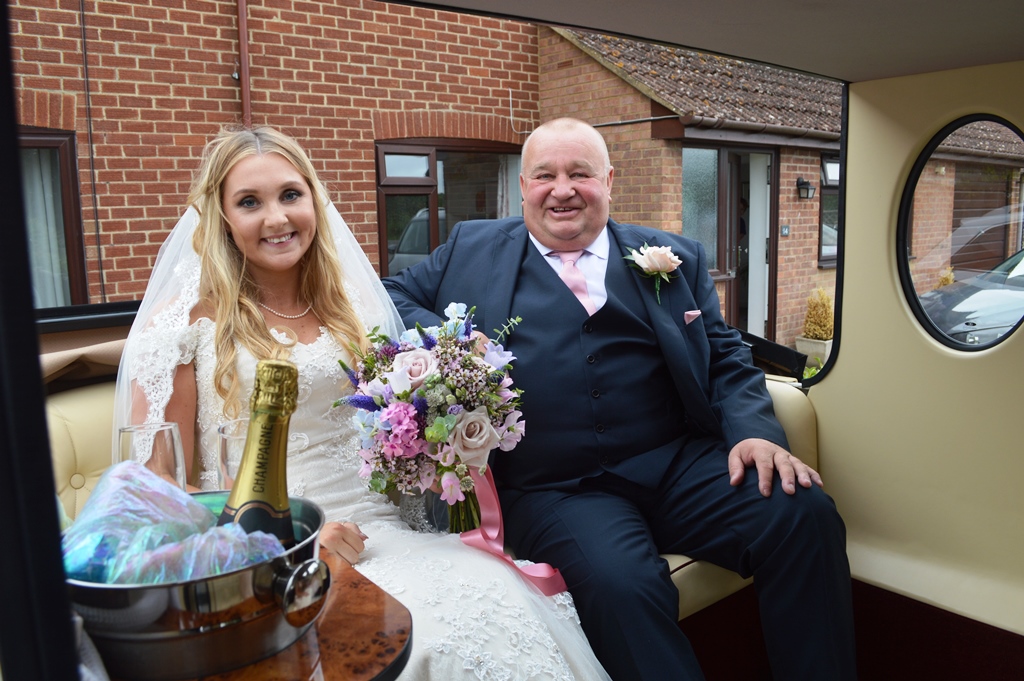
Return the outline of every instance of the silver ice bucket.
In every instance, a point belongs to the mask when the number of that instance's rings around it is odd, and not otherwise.
[[[297,545],[279,557],[249,567],[205,579],[155,585],[101,584],[67,579],[71,600],[112,677],[153,681],[168,681],[214,674],[241,667],[280,652],[304,635],[322,610],[331,580],[327,565],[318,559],[319,535],[324,523],[323,511],[314,503],[300,498],[289,497]],[[194,497],[218,516],[227,498],[228,491],[195,493]]]

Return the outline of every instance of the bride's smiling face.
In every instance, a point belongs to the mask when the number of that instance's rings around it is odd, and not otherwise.
[[[312,242],[316,231],[316,218],[312,194],[303,176],[286,158],[276,153],[248,156],[236,163],[226,176],[222,190],[222,205],[233,241],[246,258],[247,268],[256,279],[262,274],[278,275],[293,270],[298,271],[302,258]]]

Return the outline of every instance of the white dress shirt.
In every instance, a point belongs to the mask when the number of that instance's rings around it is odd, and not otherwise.
[[[599,310],[607,300],[607,292],[605,286],[605,278],[609,254],[610,245],[607,228],[604,228],[590,245],[584,249],[583,253],[576,262],[576,267],[582,271],[586,279],[588,294],[594,304],[595,308]],[[530,239],[534,246],[545,258],[548,263],[559,276],[562,268],[562,262],[558,254],[540,243],[532,234],[528,232]]]

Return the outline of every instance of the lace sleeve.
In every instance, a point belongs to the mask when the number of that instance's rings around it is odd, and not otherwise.
[[[190,315],[198,300],[200,269],[199,258],[191,248],[190,229],[198,218],[190,208],[162,247],[145,296],[128,337],[117,377],[112,447],[116,450],[118,429],[137,421],[151,423],[165,421],[165,410],[171,396],[175,372],[180,364],[192,362],[196,343],[195,329],[190,326]]]

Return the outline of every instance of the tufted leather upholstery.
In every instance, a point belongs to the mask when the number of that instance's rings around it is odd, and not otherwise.
[[[52,394],[47,399],[47,414],[57,491],[69,517],[75,518],[102,473],[110,465],[114,382],[105,382]],[[705,562],[693,561],[685,556],[666,555],[674,581],[679,591],[679,615],[681,619],[733,593],[749,583],[734,573]],[[774,403],[776,414],[785,430],[794,454],[813,467],[817,467],[817,433],[814,409],[806,395],[793,384],[769,379],[768,388]]]
[[[114,383],[110,381],[67,390],[50,395],[45,399],[50,443],[57,493],[69,518],[76,517],[101,475],[112,462],[112,438]]]

